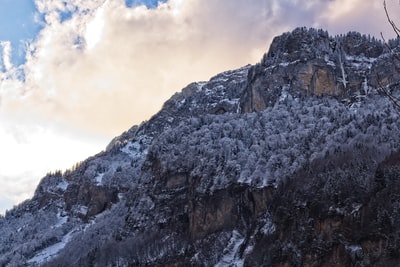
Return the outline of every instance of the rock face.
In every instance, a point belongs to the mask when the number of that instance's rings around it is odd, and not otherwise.
[[[39,184],[33,198],[20,204],[0,219],[0,266],[6,266],[400,266],[400,201],[397,196],[400,189],[400,118],[389,98],[381,94],[382,90],[397,98],[400,94],[398,41],[391,41],[387,45],[368,37],[355,33],[332,37],[322,30],[299,28],[275,38],[260,64],[222,73],[207,82],[192,83],[169,99],[160,111],[149,120],[113,139],[104,151],[84,161],[65,173],[48,174]]]
[[[300,92],[320,96],[333,96],[341,98],[347,98],[367,91],[371,88],[384,87],[399,80],[399,57],[394,53],[389,53],[384,44],[355,32],[351,32],[343,36],[330,37],[326,31],[299,28],[291,32],[275,38],[272,43],[269,52],[265,54],[261,63],[253,67],[249,73],[249,83],[241,103],[243,112],[260,111],[275,103],[277,94],[284,88],[288,89],[292,92]]]

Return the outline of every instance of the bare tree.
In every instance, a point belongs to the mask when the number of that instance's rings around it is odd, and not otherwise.
[[[399,39],[400,35],[400,30],[396,24],[392,19],[388,11],[387,7],[386,0],[384,0],[383,4],[385,12],[387,19],[393,30]],[[400,2],[399,3],[400,5]]]
[[[395,96],[389,91],[387,87],[380,85],[378,89],[378,90],[390,99],[398,112],[400,112],[400,98],[399,98]],[[383,5],[386,17],[388,21],[388,22],[392,28],[394,33],[395,33],[397,38],[400,38],[400,29],[392,18],[390,14],[389,13],[387,5],[386,0],[383,0]],[[395,59],[400,60],[400,56],[398,53],[394,53],[394,52],[390,46],[386,41],[382,32],[381,31],[381,36],[384,42],[391,53],[395,58]],[[400,5],[400,0],[399,3]]]

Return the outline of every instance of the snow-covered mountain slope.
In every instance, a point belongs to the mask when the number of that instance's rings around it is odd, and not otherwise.
[[[333,37],[320,30],[300,28],[275,38],[269,51],[258,64],[218,74],[207,82],[192,83],[165,103],[162,109],[148,121],[133,127],[112,141],[104,151],[82,162],[67,172],[50,174],[41,181],[33,197],[7,213],[0,221],[0,266],[336,266],[394,266],[400,262],[400,226],[398,190],[400,186],[400,126],[399,115],[390,99],[383,92],[390,93],[393,98],[399,96],[398,41],[391,41],[388,45],[357,33]]]

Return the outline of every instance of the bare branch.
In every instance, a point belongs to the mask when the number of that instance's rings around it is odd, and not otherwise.
[[[394,96],[385,88],[384,87],[380,87],[379,86],[378,91],[382,93],[389,98],[392,103],[395,107],[395,110],[400,113],[400,99]]]
[[[384,86],[379,80],[381,80],[379,76],[378,77],[378,82],[377,91],[388,97],[394,106],[394,108],[400,115],[400,98],[394,96],[388,89],[388,85]],[[400,84],[398,83],[396,84],[398,85]],[[391,84],[394,85],[396,85],[395,84]]]
[[[400,114],[400,98],[394,96],[389,90],[388,86],[383,86],[379,81],[377,90],[381,93],[388,97],[394,106],[395,110]],[[383,3],[384,9],[386,16],[387,19],[393,30],[397,36],[397,38],[400,38],[400,29],[396,24],[391,18],[388,11],[386,3],[386,0],[384,0]],[[382,32],[381,31],[381,36],[384,42],[384,44],[388,49],[394,58],[392,58],[392,60],[396,59],[400,61],[400,57],[399,53],[394,52],[390,46],[386,41]],[[400,0],[399,0],[399,4],[400,4]]]
[[[399,39],[400,36],[400,30],[395,23],[391,18],[387,9],[386,0],[384,0],[383,4],[386,16],[389,23],[393,29],[393,30],[396,34]]]

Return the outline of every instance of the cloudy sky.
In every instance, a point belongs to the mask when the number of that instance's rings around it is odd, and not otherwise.
[[[0,214],[20,201],[31,197],[38,182],[48,171],[64,170],[89,156],[101,151],[113,137],[153,115],[171,95],[192,81],[206,80],[219,72],[258,62],[274,36],[299,26],[309,26],[327,29],[332,34],[344,33],[353,30],[378,36],[383,32],[387,39],[394,36],[386,21],[381,0],[167,0],[162,1],[148,0],[26,0],[22,1],[0,0]],[[386,0],[392,14],[400,14],[398,0]]]

